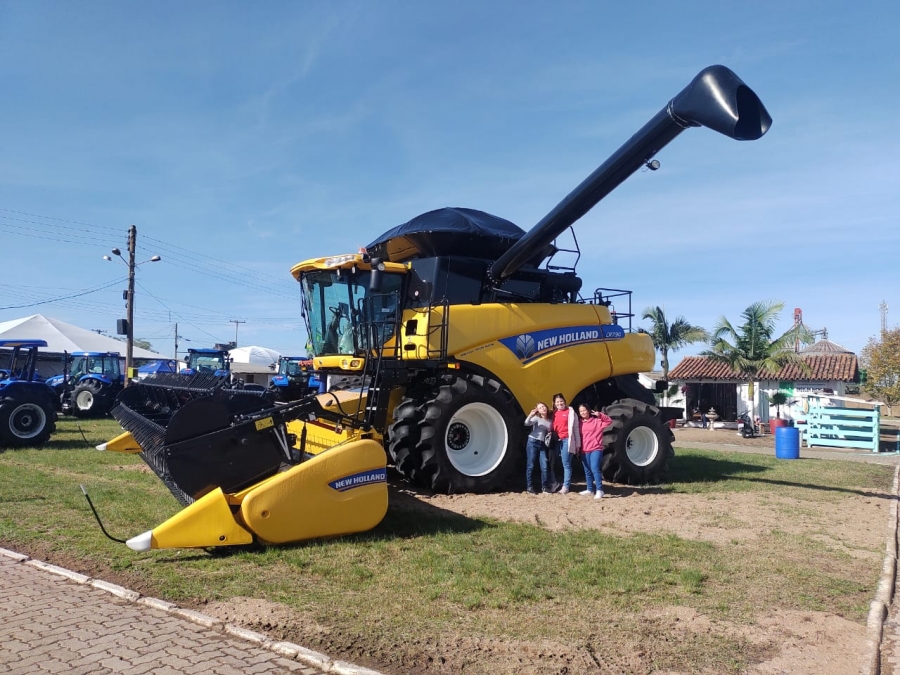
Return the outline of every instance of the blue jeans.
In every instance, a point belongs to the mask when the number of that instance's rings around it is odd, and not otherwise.
[[[543,442],[530,437],[529,436],[526,447],[526,489],[533,489],[532,480],[534,465],[539,460],[541,476],[541,487],[545,490],[549,490],[548,475],[548,456],[547,449]]]
[[[558,444],[563,471],[563,487],[568,488],[570,487],[572,472],[572,455],[568,452],[569,438],[560,440]]]
[[[603,452],[602,450],[597,450],[590,452],[582,453],[582,462],[585,474],[587,490],[595,493],[599,490],[602,494],[602,480],[601,463]]]

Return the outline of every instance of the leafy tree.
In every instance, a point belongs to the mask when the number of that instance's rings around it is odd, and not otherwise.
[[[651,321],[651,328],[648,332],[659,355],[663,379],[668,380],[669,365],[668,356],[669,351],[676,351],[689,344],[706,341],[708,337],[707,331],[689,323],[681,316],[676,317],[670,325],[662,308],[658,306],[645,309],[641,318]]]
[[[774,337],[778,318],[784,303],[772,301],[760,301],[750,305],[741,313],[743,323],[736,328],[724,316],[720,318],[713,330],[709,349],[701,353],[712,360],[727,364],[733,370],[747,378],[749,396],[751,403],[751,414],[755,418],[754,386],[760,372],[774,373],[789,363],[797,364],[803,372],[809,369],[795,349],[796,342],[811,343],[814,338],[802,324],[796,325],[779,337]]]
[[[152,351],[152,345],[149,341],[137,338],[133,338],[133,346],[150,351]],[[113,337],[117,340],[124,343],[127,342],[125,338],[114,336]]]
[[[866,373],[866,378],[862,386],[863,391],[876,399],[884,402],[888,407],[888,415],[893,415],[892,408],[900,399],[900,327],[881,332],[881,339],[871,338],[862,351],[860,359]]]

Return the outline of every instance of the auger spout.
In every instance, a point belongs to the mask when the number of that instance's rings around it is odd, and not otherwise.
[[[584,215],[632,174],[645,165],[664,147],[688,127],[704,126],[736,140],[756,140],[765,134],[773,121],[759,98],[734,72],[719,64],[704,69],[658,113],[530,230],[506,251],[489,269],[489,277],[494,282],[499,282],[509,277],[548,246],[560,234]]]

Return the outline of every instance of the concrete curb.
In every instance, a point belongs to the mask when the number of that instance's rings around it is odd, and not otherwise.
[[[266,635],[232,624],[227,624],[219,619],[192,610],[186,609],[160,599],[144,596],[139,593],[105,581],[91,578],[85,575],[56,566],[7,549],[0,548],[1,555],[18,563],[22,563],[53,574],[82,585],[87,585],[112,594],[126,601],[156,609],[214,630],[218,630],[231,637],[249,642],[258,647],[272,651],[283,657],[293,659],[308,666],[317,668],[326,673],[334,673],[338,675],[384,675],[378,671],[359,666],[340,660],[334,660],[323,654],[289,642],[276,642]]]
[[[859,675],[879,675],[881,664],[881,647],[884,625],[893,599],[897,568],[898,538],[898,497],[900,497],[900,465],[894,471],[888,522],[888,534],[881,577],[877,587],[875,600],[871,603],[867,621],[867,632],[866,649]]]

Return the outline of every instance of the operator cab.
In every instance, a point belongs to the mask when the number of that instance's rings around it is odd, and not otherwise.
[[[560,250],[554,245],[542,247],[511,277],[495,283],[489,279],[489,268],[498,257],[525,234],[517,225],[490,214],[472,209],[444,208],[421,215],[383,234],[359,253],[303,261],[291,271],[301,284],[303,317],[306,322],[313,356],[354,356],[383,347],[396,335],[402,310],[441,305],[481,304],[494,302],[545,303],[578,302],[581,280],[570,267],[537,267]]]
[[[0,350],[11,349],[8,360],[0,358],[0,362],[6,363],[8,367],[0,369],[0,388],[14,381],[42,381],[41,377],[36,375],[37,354],[39,348],[48,346],[47,341],[34,339],[1,339],[0,344]]]
[[[227,375],[230,371],[230,364],[231,360],[227,351],[212,349],[204,349],[188,349],[188,354],[186,358],[186,367],[181,370],[181,374],[188,375],[192,375],[200,373],[205,374],[213,374],[219,376]]]

